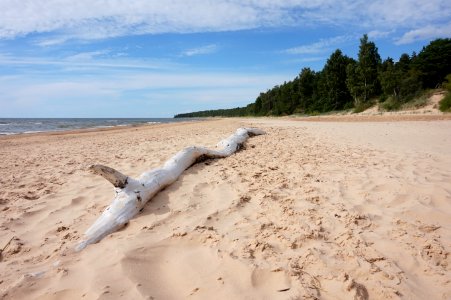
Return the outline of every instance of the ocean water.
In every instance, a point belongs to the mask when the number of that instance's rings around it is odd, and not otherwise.
[[[104,128],[120,126],[124,126],[150,124],[169,123],[200,120],[191,118],[187,119],[163,118],[0,118],[0,135],[7,135],[27,133],[47,132],[52,131],[62,131],[78,129],[93,128]]]

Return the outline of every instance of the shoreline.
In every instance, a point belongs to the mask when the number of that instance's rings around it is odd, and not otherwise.
[[[134,127],[173,123],[202,121],[202,118],[185,119],[163,118],[93,118],[8,118],[0,118],[0,136],[23,135],[29,135],[43,133],[52,133],[57,134],[67,132],[90,131],[114,129],[125,127]]]
[[[341,114],[310,116],[269,116],[257,117],[253,116],[247,117],[206,117],[201,120],[196,119],[173,122],[148,124],[146,123],[138,124],[92,127],[75,129],[44,131],[29,132],[6,134],[0,135],[0,139],[5,139],[21,137],[41,136],[50,135],[68,135],[90,133],[109,131],[115,131],[128,130],[134,128],[143,128],[169,125],[170,124],[178,124],[182,125],[187,124],[215,120],[241,120],[245,121],[254,119],[259,120],[286,120],[304,122],[392,122],[415,121],[442,121],[451,120],[451,113],[431,114],[394,113],[386,114],[381,113],[379,114]]]
[[[146,124],[148,123],[139,124],[121,125],[105,127],[95,127],[75,129],[62,130],[44,131],[21,133],[17,133],[5,135],[0,135],[0,140],[9,138],[13,139],[21,137],[48,136],[57,136],[72,135],[93,133],[100,132],[105,132],[116,131],[120,132],[123,131],[127,131],[131,129],[135,129],[150,128],[169,125],[174,125],[176,124],[180,126],[193,123],[203,122],[207,120],[196,120],[188,121],[170,122],[164,123]]]

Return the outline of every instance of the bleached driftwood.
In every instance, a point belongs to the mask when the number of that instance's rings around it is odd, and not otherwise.
[[[208,158],[223,158],[229,156],[241,148],[244,142],[251,136],[264,134],[265,132],[256,128],[239,128],[234,134],[218,143],[216,150],[193,146],[184,149],[165,162],[163,167],[151,170],[142,174],[138,179],[131,178],[111,168],[100,165],[94,165],[90,167],[90,171],[103,177],[114,185],[116,194],[112,202],[90,228],[85,233],[83,239],[76,247],[77,251],[84,249],[87,245],[98,242],[107,235],[117,230],[123,226],[143,208],[145,204],[161,190],[175,181],[182,173],[186,169],[195,163]]]

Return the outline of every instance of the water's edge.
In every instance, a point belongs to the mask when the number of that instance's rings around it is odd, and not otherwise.
[[[185,119],[165,118],[0,118],[0,135],[9,135],[35,133],[46,132],[54,132],[74,130],[82,129],[107,128],[142,125],[147,124],[151,124],[170,123],[192,121],[198,121],[202,119],[183,118]]]

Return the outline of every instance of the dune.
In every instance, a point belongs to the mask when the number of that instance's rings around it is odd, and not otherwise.
[[[307,122],[290,119],[222,119],[191,123],[166,124],[104,130],[38,134],[0,137],[0,249],[14,237],[2,254],[0,264],[0,297],[7,299],[333,299],[451,299],[451,154],[451,120],[429,120],[424,121],[376,119],[318,122]],[[268,133],[249,139],[244,149],[227,158],[202,162],[185,171],[177,181],[155,196],[127,226],[79,252],[74,251],[84,232],[98,217],[114,196],[114,189],[102,178],[86,171],[90,164],[105,164],[135,178],[148,169],[159,167],[179,150],[192,145],[211,147],[240,127],[259,127]]]

